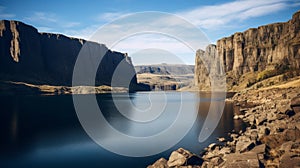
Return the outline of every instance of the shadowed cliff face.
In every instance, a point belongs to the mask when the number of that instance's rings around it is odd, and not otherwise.
[[[299,69],[300,65],[300,11],[299,11],[293,15],[292,19],[287,22],[281,23],[276,23],[249,29],[243,33],[239,32],[227,37],[221,39],[217,41],[217,45],[214,47],[210,47],[213,51],[209,50],[209,53],[205,53],[208,55],[213,55],[214,57],[218,57],[219,63],[224,69],[227,74],[227,79],[232,79],[235,81],[239,79],[244,73],[259,72],[266,70],[277,70],[278,68]],[[198,86],[203,80],[204,82],[200,89],[204,89],[209,87],[209,82],[207,82],[208,74],[206,70],[203,70],[203,62],[199,60],[200,55],[204,55],[205,51],[198,51],[196,55],[195,71],[195,82]],[[236,85],[236,82],[226,83],[229,85]]]
[[[103,50],[107,51],[97,69],[96,81],[96,85],[110,85],[113,72],[121,61],[126,62],[122,64],[125,71],[131,71],[127,73],[136,73],[130,59],[126,54],[110,51],[105,45],[74,38],[70,38],[60,34],[40,33],[33,27],[17,21],[12,21],[2,20],[0,23],[0,80],[3,81],[7,80],[28,82],[31,83],[57,85],[64,85],[68,86],[72,85],[72,79],[73,69],[78,55],[82,47],[87,43],[91,51],[96,51],[91,55],[97,56],[97,50]],[[93,60],[87,55],[86,67],[90,67],[93,62]],[[130,82],[133,85],[137,85],[137,80],[135,74]]]

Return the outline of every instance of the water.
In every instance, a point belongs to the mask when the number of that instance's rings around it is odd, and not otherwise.
[[[240,130],[245,126],[239,121],[233,120],[233,109],[232,104],[226,104],[223,115],[216,129],[210,137],[204,143],[199,143],[197,139],[207,114],[210,103],[209,94],[201,94],[201,102],[199,102],[199,93],[182,93],[190,97],[182,100],[189,105],[183,110],[187,112],[193,110],[199,114],[192,128],[182,140],[170,149],[161,153],[152,156],[144,157],[129,157],[123,156],[110,152],[96,144],[87,134],[82,127],[77,117],[73,104],[72,95],[47,96],[35,95],[0,95],[0,167],[99,167],[145,167],[162,157],[168,158],[172,151],[182,147],[196,153],[200,153],[201,150],[211,143],[216,142],[217,137],[227,137],[227,133],[233,130]],[[177,107],[181,99],[179,92],[168,92],[165,94],[158,92],[151,93],[151,104],[149,101],[149,93],[144,93],[132,93],[129,98],[121,94],[117,94],[115,101],[120,103],[130,111],[135,109],[130,106],[130,102],[143,109],[152,106],[160,107],[164,96],[168,96],[166,111],[150,129],[129,121],[126,117],[119,113],[113,102],[111,94],[105,94],[97,95],[99,106],[106,119],[113,127],[126,134],[134,136],[143,136],[160,132],[169,126],[177,114],[173,112]]]

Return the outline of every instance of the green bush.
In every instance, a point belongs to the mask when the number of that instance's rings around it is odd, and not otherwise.
[[[265,70],[261,72],[257,75],[257,81],[261,81],[268,78],[278,75],[280,73],[276,70]]]

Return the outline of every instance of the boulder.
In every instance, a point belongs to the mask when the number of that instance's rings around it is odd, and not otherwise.
[[[213,143],[208,146],[208,147],[210,150],[214,150],[215,146],[216,148],[216,143]]]
[[[255,120],[256,125],[262,125],[265,121],[266,123],[267,119],[266,115],[260,115],[262,116],[258,116]]]
[[[284,143],[280,146],[279,151],[283,153],[287,153],[286,152],[290,151],[293,144],[293,142],[292,141],[288,141]]]
[[[260,167],[259,165],[259,161],[257,157],[257,154],[253,152],[247,152],[242,154],[233,153],[235,154],[230,154],[224,157],[225,163],[220,167],[227,168],[234,168],[238,167],[247,168],[256,168]]]
[[[219,140],[217,141],[221,142],[225,142],[227,140],[223,137],[221,137],[217,139]]]
[[[193,165],[201,165],[203,163],[203,159],[188,151],[182,148],[180,148],[177,150],[172,152],[167,163],[168,166],[171,167]]]
[[[169,167],[176,166],[180,166],[185,165],[186,161],[187,163],[187,158],[182,154],[176,151],[175,151],[173,152],[172,152],[170,156],[168,162],[167,160],[167,164]]]
[[[281,156],[280,161],[279,168],[285,168],[300,167],[300,155],[298,154],[293,153],[289,152],[288,152],[286,153],[285,153]]]
[[[300,111],[300,96],[297,96],[291,99],[291,105],[290,105],[293,110],[295,113],[299,113]]]
[[[238,152],[242,153],[247,151],[253,148],[255,145],[252,141],[238,141],[236,144],[236,152]]]
[[[300,130],[299,130],[296,128],[292,129],[288,129],[283,132],[284,136],[284,139],[287,141],[294,141],[300,138]]]
[[[219,166],[220,164],[224,162],[224,160],[220,157],[214,157],[216,158],[212,158],[209,163],[209,167],[208,165],[209,168],[210,166],[213,167]]]
[[[162,158],[161,158],[158,160],[153,164],[148,166],[147,168],[168,168],[167,161],[166,159]]]

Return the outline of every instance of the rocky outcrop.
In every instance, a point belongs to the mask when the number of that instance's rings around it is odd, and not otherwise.
[[[255,72],[270,71],[274,70],[276,74],[285,72],[287,70],[299,69],[300,65],[300,11],[299,11],[293,15],[292,19],[287,22],[281,23],[276,23],[249,29],[244,32],[239,32],[227,37],[218,40],[216,46],[208,46],[205,52],[201,50],[198,50],[196,55],[195,70],[195,84],[200,86],[200,89],[209,88],[210,81],[208,75],[212,68],[210,65],[206,65],[206,61],[201,61],[200,56],[203,55],[209,55],[211,59],[216,57],[220,62],[215,62],[216,67],[224,67],[227,77],[227,83],[229,87],[243,83],[240,79],[243,74]],[[208,71],[203,67],[208,66]],[[253,80],[257,79],[256,75]]]
[[[61,85],[68,86],[72,86],[72,80],[73,70],[77,57],[83,46],[87,45],[90,50],[94,52],[91,56],[96,56],[100,55],[100,51],[106,51],[106,52],[97,70],[95,85],[111,85],[112,76],[119,63],[123,62],[124,73],[135,74],[134,68],[129,57],[125,54],[109,50],[105,45],[80,39],[72,38],[58,34],[44,33],[40,33],[33,27],[17,21],[12,21],[2,20],[0,23],[0,79],[3,81],[20,81],[35,84]],[[142,89],[146,87],[138,85],[136,75],[133,75],[130,86],[133,90],[137,88]],[[85,67],[95,66],[95,63],[89,54],[84,57],[86,57]]]
[[[220,76],[225,75],[221,64],[220,65],[220,60],[217,54],[216,49],[216,45],[211,44],[207,46],[205,51],[199,50],[196,52],[195,75],[195,85],[200,87],[202,91],[212,87],[211,78],[214,78],[215,85],[217,82],[220,77]]]

